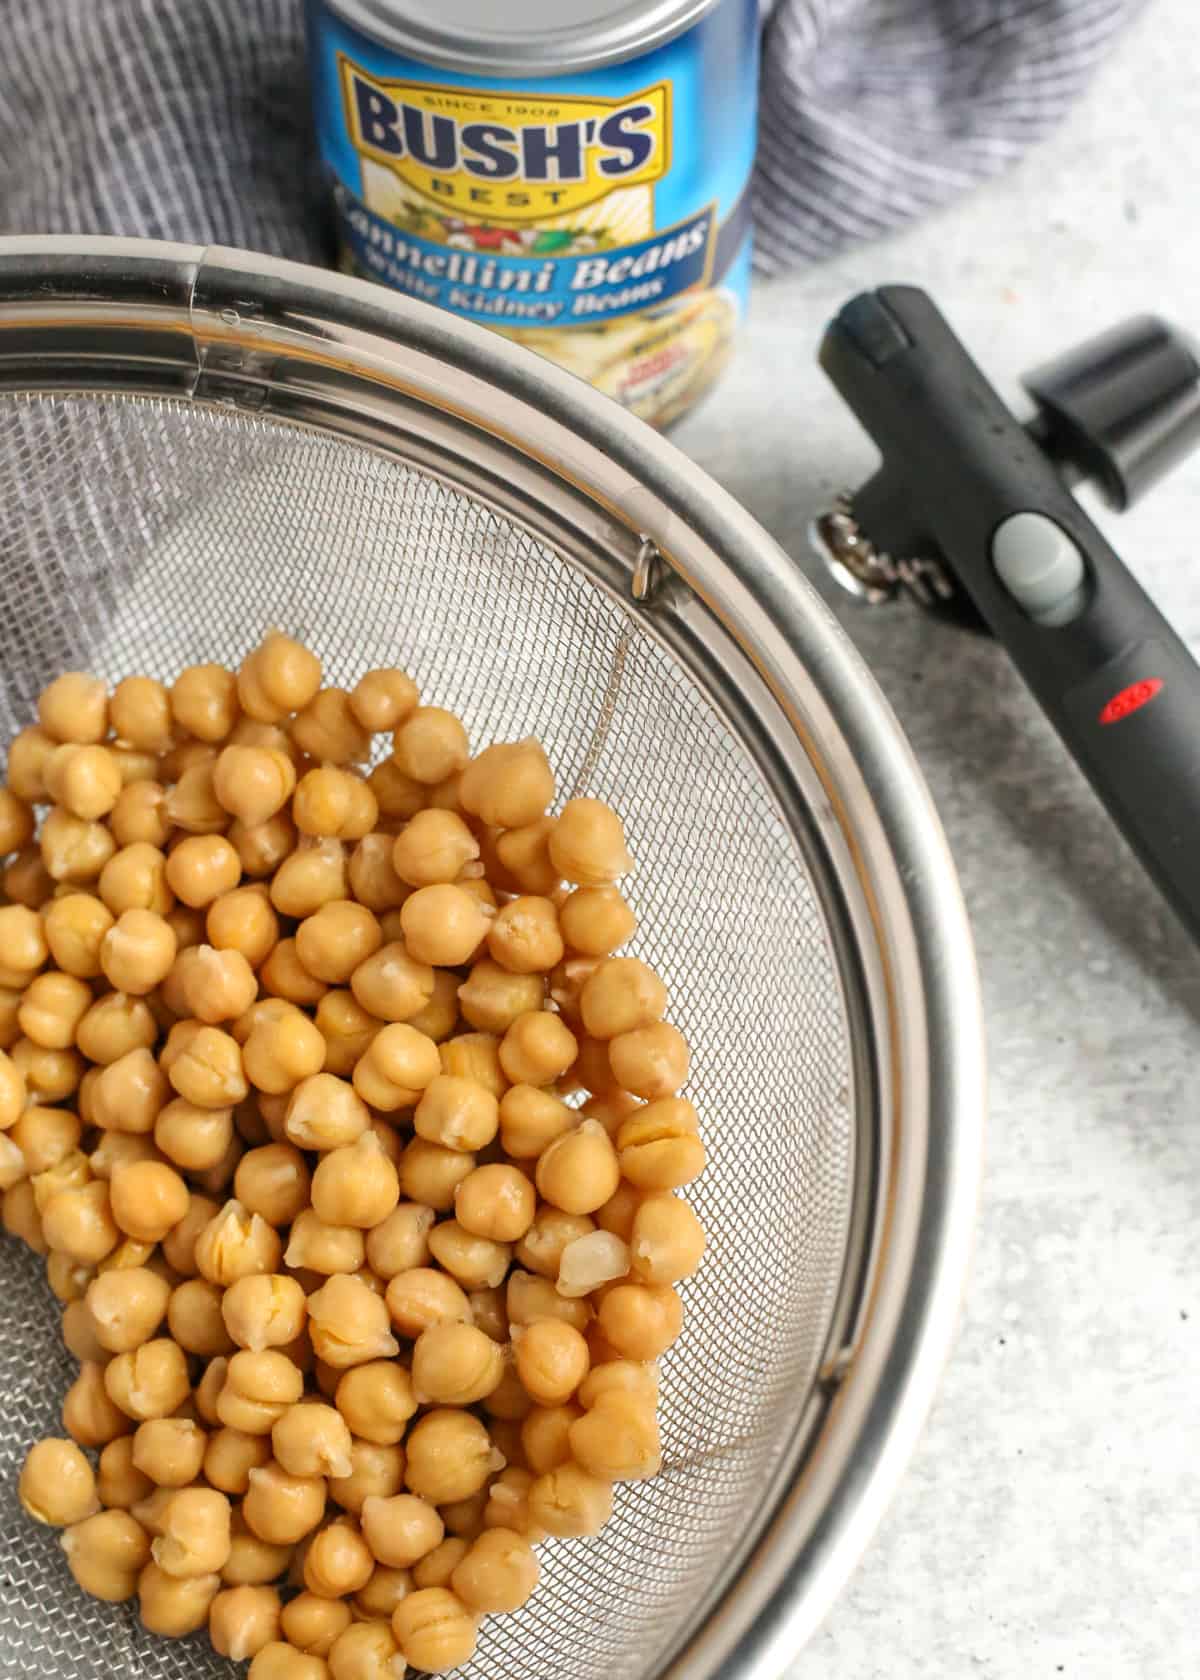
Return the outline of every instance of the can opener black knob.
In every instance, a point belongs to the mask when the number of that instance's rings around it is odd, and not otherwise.
[[[1200,667],[1071,493],[1069,481],[1093,477],[1115,505],[1125,507],[1200,442],[1200,364],[1188,341],[1152,316],[1132,321],[1043,367],[1025,381],[1039,412],[1027,428],[1013,416],[924,292],[894,285],[854,298],[830,325],[820,349],[820,364],[881,451],[883,466],[854,496],[844,498],[814,526],[814,544],[839,581],[866,601],[879,602],[905,589],[936,614],[996,634],[1138,856],[1194,937],[1200,939]]]

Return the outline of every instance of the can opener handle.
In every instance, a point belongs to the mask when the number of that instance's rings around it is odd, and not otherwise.
[[[926,294],[915,287],[889,286],[853,299],[829,326],[820,349],[820,365],[881,450],[883,466],[853,497],[845,498],[813,528],[815,545],[841,583],[869,602],[887,599],[903,587],[939,615],[992,632],[1000,640],[1128,841],[1194,938],[1200,939],[1200,666],[1070,492],[1068,478],[1095,477],[1117,506],[1125,506],[1200,442],[1200,363],[1186,339],[1150,316],[1128,323],[1041,369],[1026,381],[1040,411],[1028,429],[1014,417]]]

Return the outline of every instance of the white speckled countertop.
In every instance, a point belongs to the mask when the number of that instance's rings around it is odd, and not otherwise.
[[[942,812],[973,919],[984,986],[992,1072],[989,1150],[974,1275],[960,1338],[920,1453],[866,1560],[820,1636],[792,1669],[797,1680],[1054,1680],[1192,1680],[1200,1566],[1200,1283],[1200,957],[1163,907],[998,648],[901,605],[871,613],[838,603],[837,610],[909,731]],[[1127,314],[1151,308],[1200,332],[1200,97],[1196,0],[1156,0],[1067,127],[1012,176],[917,230],[784,282],[760,287],[745,354],[719,396],[678,431],[678,440],[748,505],[813,577],[805,526],[834,488],[861,482],[874,459],[812,359],[822,324],[855,291],[896,279],[926,286],[1014,404],[1020,371]],[[1121,520],[1103,520],[1117,546],[1196,650],[1200,652],[1200,457]]]

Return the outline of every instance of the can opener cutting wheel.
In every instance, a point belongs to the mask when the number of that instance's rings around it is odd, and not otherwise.
[[[1200,667],[1077,501],[1068,486],[1088,477],[1122,510],[1200,442],[1200,363],[1188,340],[1155,317],[1138,317],[1047,364],[1024,381],[1039,410],[1027,427],[1017,422],[924,291],[892,285],[852,299],[828,328],[819,353],[822,367],[881,451],[883,466],[856,494],[842,498],[813,528],[814,544],[838,582],[873,605],[906,591],[939,616],[996,634],[1141,861],[1194,937],[1200,940]]]

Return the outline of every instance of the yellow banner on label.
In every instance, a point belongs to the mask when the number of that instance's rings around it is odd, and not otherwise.
[[[348,132],[358,154],[388,168],[411,190],[449,215],[484,223],[534,224],[594,205],[621,189],[652,186],[671,166],[671,87],[664,82],[617,100],[485,92],[377,78],[344,55],[339,55]]]

